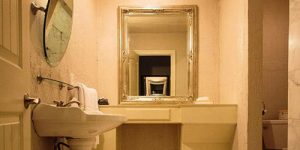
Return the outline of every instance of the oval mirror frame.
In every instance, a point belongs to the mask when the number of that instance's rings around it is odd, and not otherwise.
[[[73,0],[48,0],[47,5],[45,11],[45,16],[43,30],[43,44],[44,54],[46,61],[50,66],[54,67],[58,65],[64,56],[68,46],[71,34],[73,21]],[[53,28],[50,28],[50,24],[51,26]],[[58,37],[60,38],[55,38]]]
[[[193,103],[195,99],[198,95],[198,55],[198,6],[194,5],[175,5],[173,6],[166,6],[149,8],[141,7],[132,7],[120,6],[118,11],[118,28],[119,60],[119,104],[184,104]],[[126,20],[126,16],[144,14],[152,15],[163,14],[177,14],[179,13],[183,13],[187,14],[188,18],[188,46],[187,50],[188,72],[188,94],[183,96],[129,96],[129,72],[128,68],[129,52],[128,46],[126,42],[127,40],[127,31],[126,27],[127,25]]]

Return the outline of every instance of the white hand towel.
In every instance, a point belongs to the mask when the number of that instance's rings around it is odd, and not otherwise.
[[[103,114],[100,110],[99,112],[98,103],[98,97],[97,92],[96,90],[92,88],[88,88],[88,87],[81,83],[78,83],[79,89],[79,100],[82,105],[81,105],[83,109],[86,113],[99,114]],[[94,148],[96,148],[99,143],[99,135],[95,137],[95,141],[96,140],[94,144]]]
[[[79,91],[79,97],[78,99],[81,104],[81,108],[87,113],[92,113],[103,114],[103,113],[99,111],[98,104],[98,98],[97,91],[95,89],[87,87],[87,86],[82,83],[78,83]]]
[[[88,89],[87,88],[84,84],[80,83],[78,83],[78,88],[79,86],[78,93],[79,91],[78,96],[78,101],[79,101],[81,105],[80,106],[80,107],[83,111],[85,107],[85,100],[84,93],[84,89]]]
[[[86,88],[88,89],[84,89],[84,96],[85,100],[84,103],[85,101],[84,111],[91,113],[96,112],[94,113],[98,113],[100,112],[98,106],[98,100],[97,91],[95,89],[91,88]]]

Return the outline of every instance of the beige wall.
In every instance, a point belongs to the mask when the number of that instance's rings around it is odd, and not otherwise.
[[[245,33],[247,30],[246,25],[247,17],[245,13],[246,6],[245,1],[241,0],[220,0],[220,24],[219,28],[220,36],[220,72],[219,76],[220,80],[219,84],[220,86],[220,103],[225,103],[238,104],[238,123],[234,140],[233,146],[233,150],[247,150],[247,122],[248,118],[247,113],[248,110],[247,105],[247,93],[244,91],[247,90],[247,60],[246,37]]]
[[[264,0],[263,29],[263,85],[263,89],[264,95],[263,100],[266,106],[267,112],[263,119],[278,119],[278,111],[282,109],[287,109],[288,101],[288,51],[288,41],[289,7],[289,0]]]
[[[175,85],[176,85],[175,91],[177,96],[182,96],[187,95],[188,91],[188,86],[187,61],[187,57],[186,52],[187,54],[186,36],[187,38],[186,33],[130,33],[130,50],[175,50],[176,56],[176,60],[175,64],[176,68],[176,81]]]
[[[300,23],[300,0],[290,0],[290,12],[289,29],[290,27],[289,34],[289,52],[288,75],[288,102],[289,112],[288,116],[289,120],[288,135],[288,149],[291,150],[296,150],[300,149],[300,142],[299,138],[300,134],[300,108],[299,110],[300,103],[299,98],[300,100],[300,27],[299,29]]]
[[[199,81],[198,96],[209,96],[213,101],[218,102],[219,100],[218,75],[219,66],[218,33],[218,16],[219,12],[218,7],[218,0],[163,0],[165,1],[157,0],[148,1],[126,0],[122,1],[112,0],[103,0],[98,2],[98,34],[100,35],[98,39],[99,44],[98,48],[99,62],[99,94],[110,99],[111,104],[118,104],[118,43],[117,14],[117,9],[119,5],[140,6],[149,6],[172,5],[191,5],[193,4],[198,5],[199,9],[199,73]]]
[[[38,85],[35,79],[38,74],[68,82],[71,82],[71,78],[75,82],[82,82],[93,88],[97,88],[97,68],[97,39],[95,31],[96,31],[96,0],[90,0],[86,1],[78,0],[74,0],[74,17],[71,38],[66,52],[60,64],[56,67],[51,67],[45,62],[42,46],[42,24],[43,14],[40,13],[36,16],[31,16],[31,45],[30,57],[31,79],[31,86],[30,95],[34,97],[40,97],[43,103],[52,103],[53,100],[65,100],[67,97],[67,93],[66,89],[60,90],[57,85],[46,81]],[[45,149],[53,150],[53,139],[39,138],[33,133],[33,149],[38,150]],[[45,6],[46,0],[37,1]]]
[[[262,4],[260,0],[220,0],[220,25],[219,30],[220,34],[220,72],[219,76],[220,80],[220,103],[229,103],[238,104],[238,120],[235,138],[233,145],[233,149],[238,150],[257,150],[261,149],[261,110],[260,112],[262,95],[262,42]]]
[[[245,25],[246,17],[244,12],[245,7],[242,7],[244,4],[243,0],[220,0],[220,24],[219,29],[220,35],[219,33],[220,38],[219,42],[220,52],[220,72],[219,76],[220,80],[219,84],[220,90],[220,103],[227,103],[236,104],[240,100],[241,96],[240,92],[243,80],[242,76],[246,73],[243,62],[246,58],[243,51],[245,46]]]

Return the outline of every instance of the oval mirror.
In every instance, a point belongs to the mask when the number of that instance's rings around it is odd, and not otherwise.
[[[47,62],[52,66],[55,66],[59,64],[64,55],[68,45],[71,33],[72,26],[73,4],[73,0],[49,0],[47,4],[47,7],[45,13],[44,29],[43,33],[43,37],[44,51]]]

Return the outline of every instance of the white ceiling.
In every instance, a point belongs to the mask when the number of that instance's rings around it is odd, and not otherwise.
[[[187,17],[188,16],[179,14],[177,15],[146,15],[132,16],[128,16],[127,20],[128,30],[129,33],[171,33],[186,32],[187,30]]]

